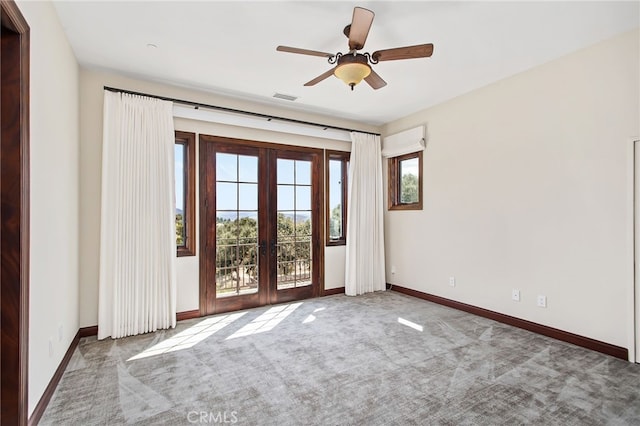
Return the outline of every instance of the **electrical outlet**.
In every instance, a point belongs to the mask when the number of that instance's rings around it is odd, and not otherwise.
[[[538,295],[537,298],[537,306],[540,307],[546,308],[547,306],[547,301],[546,296],[542,295]]]
[[[397,266],[393,265],[391,267],[391,274],[395,274],[396,272],[396,267]]]
[[[516,301],[520,301],[520,291],[517,289],[512,289],[512,300]]]
[[[450,276],[449,279],[449,285],[453,287],[455,287],[455,278],[454,276]]]

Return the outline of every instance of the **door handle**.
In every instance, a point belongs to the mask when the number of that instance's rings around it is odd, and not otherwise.
[[[271,256],[275,256],[276,254],[276,242],[272,240],[270,244],[270,250]]]
[[[259,245],[260,255],[263,256],[266,254],[266,242],[263,240],[262,240]]]

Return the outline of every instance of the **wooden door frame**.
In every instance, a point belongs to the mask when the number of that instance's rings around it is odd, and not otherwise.
[[[313,260],[312,265],[312,277],[318,277],[320,283],[309,291],[308,287],[281,290],[277,290],[277,272],[275,267],[271,272],[269,294],[271,304],[285,303],[311,297],[320,297],[324,292],[324,279],[323,275],[324,267],[324,238],[326,233],[324,227],[326,222],[324,217],[325,211],[324,182],[325,184],[324,173],[325,168],[324,161],[324,152],[320,150],[309,151],[291,150],[286,147],[275,147],[269,156],[270,168],[270,175],[269,179],[270,187],[269,215],[277,216],[277,160],[281,158],[295,160],[300,159],[300,154],[307,158],[302,161],[311,161],[313,170],[317,170],[312,175],[312,185],[311,202],[318,206],[312,219],[312,229],[315,229],[318,237],[312,240],[312,251],[323,259],[319,261]],[[271,235],[277,237],[277,223],[272,223]],[[279,157],[278,153],[284,151],[285,155]]]
[[[637,180],[636,174],[640,171],[640,165],[636,160],[636,156],[640,151],[640,136],[627,138],[627,153],[628,158],[627,167],[628,196],[627,211],[627,232],[628,238],[627,242],[629,257],[627,261],[627,271],[629,284],[628,289],[628,301],[627,310],[629,318],[628,335],[628,361],[633,362],[640,363],[640,280],[636,280],[637,271],[640,266],[636,263],[636,259],[640,253],[639,249],[640,243],[636,238],[636,233],[640,226],[636,218],[639,213],[635,206],[640,203],[636,196],[640,191],[636,184]]]
[[[1,95],[0,198],[1,229],[0,234],[1,255],[0,292],[0,371],[1,380],[0,393],[0,423],[26,425],[28,420],[28,337],[29,277],[29,72],[30,28],[13,0],[2,0],[0,4],[2,25],[1,72]]]
[[[199,210],[200,223],[199,230],[199,306],[200,316],[210,315],[215,302],[207,290],[207,278],[216,273],[209,270],[210,262],[205,262],[206,256],[210,255],[211,246],[215,247],[215,234],[206,228],[207,216],[211,213],[210,209],[216,206],[209,206],[206,194],[208,189],[207,185],[211,184],[207,179],[207,168],[209,150],[212,143],[236,144],[264,149],[291,150],[290,151],[315,153],[319,155],[320,162],[317,179],[314,183],[314,191],[319,191],[322,195],[324,179],[323,151],[321,149],[274,143],[247,140],[200,134],[199,139]],[[324,294],[324,238],[325,232],[323,228],[324,220],[324,196],[319,196],[320,205],[313,225],[318,227],[318,238],[312,242],[317,254],[317,268],[318,284],[314,290],[312,297],[318,297]],[[226,312],[215,308],[213,312],[218,313]],[[267,303],[261,298],[261,306]]]
[[[634,272],[634,287],[633,291],[635,296],[634,305],[634,310],[632,317],[634,320],[634,326],[633,326],[635,342],[634,355],[633,361],[640,364],[640,280],[635,280],[636,270],[640,266],[636,264],[635,259],[637,255],[635,246],[640,246],[640,241],[634,241],[634,266],[633,264]],[[640,151],[640,137],[634,137],[633,140],[634,151]],[[640,171],[640,164],[636,163],[635,165],[634,174]],[[635,216],[634,219],[634,227],[640,227],[640,223],[635,222]],[[640,188],[635,188],[634,195],[640,192]],[[634,210],[635,208],[635,201],[634,203]]]

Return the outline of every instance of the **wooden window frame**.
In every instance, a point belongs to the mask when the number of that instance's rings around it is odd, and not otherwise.
[[[326,246],[337,246],[346,245],[346,232],[348,207],[347,203],[348,193],[348,167],[350,159],[350,152],[343,151],[325,150],[325,176],[326,180],[325,185],[325,214]],[[342,173],[342,204],[343,208],[342,223],[342,236],[337,239],[332,239],[330,235],[330,221],[331,217],[330,194],[330,177],[329,168],[330,160],[340,160]]]
[[[186,231],[185,232],[185,241],[183,245],[177,247],[177,257],[190,256],[195,256],[196,252],[195,211],[195,170],[196,166],[195,151],[195,144],[196,134],[191,132],[175,131],[175,144],[180,144],[185,146],[185,156],[183,168],[184,172],[185,196],[185,205],[184,218]]]
[[[423,152],[419,151],[412,153],[406,154],[388,159],[388,210],[423,210]],[[418,157],[418,201],[414,203],[402,203],[400,199],[401,195],[401,181],[399,177],[400,162]]]

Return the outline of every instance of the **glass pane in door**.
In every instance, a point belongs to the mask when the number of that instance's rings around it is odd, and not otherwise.
[[[257,172],[258,158],[254,156],[220,153],[216,153],[216,298],[249,294],[258,292],[258,190]]]
[[[311,237],[312,233],[311,221],[312,217],[311,202],[311,161],[282,159],[277,159],[277,289],[280,290],[311,285],[312,255]]]

